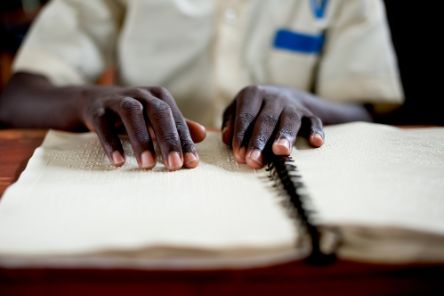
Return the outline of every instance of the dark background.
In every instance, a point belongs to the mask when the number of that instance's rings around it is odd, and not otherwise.
[[[442,20],[441,11],[438,7],[440,1],[385,0],[388,18],[392,34],[392,38],[398,57],[399,66],[406,99],[405,104],[400,108],[377,119],[377,121],[391,124],[428,125],[444,125],[444,120],[442,88],[444,82],[441,82],[442,73],[440,72],[443,61],[442,28]],[[29,24],[36,15],[41,4],[48,2],[44,0],[0,0],[0,83],[0,92],[10,75],[10,66],[14,54],[25,34]]]
[[[398,57],[398,62],[406,98],[404,106],[382,119],[383,122],[398,124],[433,124],[444,125],[444,99],[442,94],[444,83],[442,79],[443,75],[440,71],[443,64],[443,26],[442,21],[444,16],[438,6],[438,1],[392,0],[385,0],[387,14],[392,34],[392,38]]]

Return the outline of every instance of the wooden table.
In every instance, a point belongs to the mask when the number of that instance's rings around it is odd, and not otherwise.
[[[173,295],[236,295],[240,294],[257,295],[284,295],[288,294],[299,295],[410,295],[414,294],[429,295],[444,295],[444,265],[392,265],[370,264],[340,260],[333,265],[322,267],[309,266],[302,262],[292,262],[269,267],[235,270],[187,271],[188,270],[172,271],[116,269],[80,269],[24,268],[18,269],[0,268],[0,295],[41,294],[70,295],[107,293],[107,295],[120,294],[130,295],[134,294]],[[41,144],[46,131],[42,130],[0,130],[0,196],[8,185],[15,181],[25,166],[35,147]]]

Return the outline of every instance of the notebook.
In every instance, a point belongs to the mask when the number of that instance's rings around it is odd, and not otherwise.
[[[120,168],[112,167],[106,158],[94,133],[74,134],[50,130],[42,145],[37,148],[17,182],[8,188],[0,201],[0,266],[114,267],[147,268],[241,268],[267,265],[302,259],[310,252],[307,242],[285,204],[285,198],[278,190],[265,169],[255,170],[236,163],[228,148],[221,142],[219,133],[208,133],[206,140],[198,145],[200,164],[198,168],[167,172],[160,162],[153,171],[139,170],[128,143],[124,143],[128,161]],[[310,148],[304,139],[298,139],[292,157],[301,177],[307,208],[314,212],[311,216],[321,228],[335,232],[339,242],[335,247],[339,258],[370,262],[407,263],[444,261],[444,128],[403,129],[370,123],[351,123],[326,127],[326,143],[319,149]]]

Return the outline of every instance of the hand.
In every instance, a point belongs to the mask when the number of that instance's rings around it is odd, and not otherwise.
[[[132,148],[140,168],[149,169],[154,168],[156,161],[156,156],[153,144],[153,140],[157,141],[165,165],[168,170],[176,170],[183,167],[192,168],[197,167],[199,159],[194,142],[201,142],[205,137],[205,127],[191,120],[185,120],[178,108],[171,94],[165,89],[161,87],[133,88],[111,87],[92,87],[83,90],[78,107],[78,111],[83,122],[89,129],[97,133],[104,151],[115,166],[121,166],[126,160],[118,134],[122,127],[127,134]]]
[[[297,134],[302,128],[309,142],[314,147],[320,147],[324,141],[323,125],[321,119],[313,114],[307,106],[306,101],[312,99],[304,93],[284,87],[264,85],[253,85],[245,88],[238,93],[231,104],[226,109],[223,116],[222,134],[224,143],[231,146],[236,160],[240,163],[244,163],[253,168],[260,168],[264,166],[264,153],[273,153],[277,155],[290,155]]]

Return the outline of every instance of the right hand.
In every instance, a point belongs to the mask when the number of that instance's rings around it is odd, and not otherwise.
[[[173,97],[164,87],[141,87],[135,88],[113,87],[92,87],[84,90],[81,95],[79,107],[80,117],[84,124],[92,131],[96,132],[106,154],[115,166],[121,166],[125,161],[125,156],[118,136],[119,126],[123,127],[128,137],[140,168],[147,169],[153,168],[156,163],[156,154],[154,149],[153,140],[157,142],[164,164],[168,170],[176,170],[183,167],[193,168],[198,165],[199,159],[194,142],[201,142],[205,137],[205,128],[196,122],[189,120],[185,120],[177,106]]]

